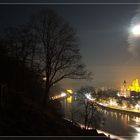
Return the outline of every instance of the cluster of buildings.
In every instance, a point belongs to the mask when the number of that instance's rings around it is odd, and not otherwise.
[[[119,96],[122,96],[127,98],[132,97],[140,97],[140,87],[138,79],[135,79],[130,86],[128,86],[126,81],[124,81],[120,89]]]

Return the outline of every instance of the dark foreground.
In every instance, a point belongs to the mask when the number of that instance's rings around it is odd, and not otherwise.
[[[78,125],[63,119],[62,116],[54,111],[53,105],[47,105],[49,106],[47,110],[48,111],[40,111],[42,110],[36,108],[31,105],[27,104],[21,104],[23,103],[17,101],[11,105],[8,105],[8,107],[1,108],[0,111],[0,136],[11,136],[5,138],[20,138],[24,139],[24,137],[19,137],[22,136],[34,136],[32,137],[26,137],[26,139],[29,138],[36,138],[38,139],[39,137],[36,136],[40,136],[40,138],[55,139],[62,139],[60,140],[67,139],[85,139],[85,135],[87,139],[95,139],[108,140],[110,139],[103,134],[98,134],[96,130],[96,129],[91,130],[87,130],[81,129]],[[54,136],[52,137],[41,137],[43,136]],[[10,137],[12,136],[17,136],[15,137]]]

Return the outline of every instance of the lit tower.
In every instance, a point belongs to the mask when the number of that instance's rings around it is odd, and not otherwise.
[[[129,97],[130,96],[130,92],[128,90],[126,84],[127,86],[125,79],[122,86],[121,85],[120,96]]]

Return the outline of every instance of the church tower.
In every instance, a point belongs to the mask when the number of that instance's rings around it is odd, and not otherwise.
[[[126,97],[130,97],[130,92],[127,88],[127,84],[125,80],[124,81],[122,87],[121,85],[120,96]]]

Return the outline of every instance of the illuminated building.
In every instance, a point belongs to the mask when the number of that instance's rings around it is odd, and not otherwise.
[[[131,97],[136,98],[140,98],[140,87],[138,79],[136,79],[132,82],[131,86],[129,86],[128,90],[130,91],[131,95]]]
[[[132,83],[132,84],[133,85],[129,86],[128,90],[138,92],[140,92],[140,88],[138,79],[135,79]]]
[[[125,79],[122,86],[121,85],[120,94],[118,95],[125,97],[130,97],[130,92],[127,88],[127,85]]]
[[[122,85],[119,93],[118,96],[129,97],[131,96],[132,97],[140,98],[140,87],[138,79],[135,79],[135,81],[134,79],[132,83],[128,88],[125,80],[123,83],[123,85]]]

